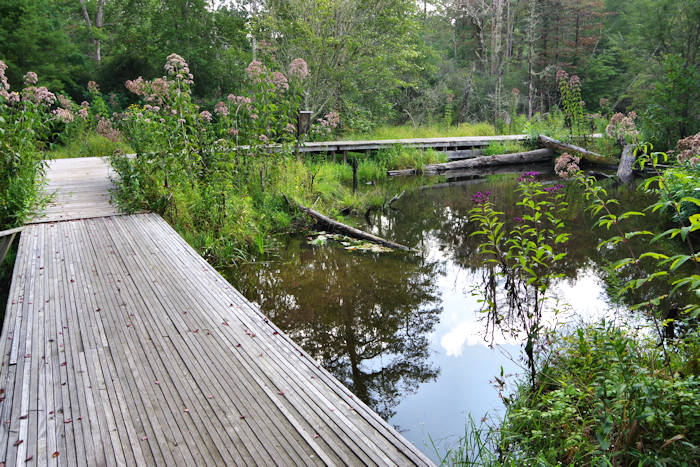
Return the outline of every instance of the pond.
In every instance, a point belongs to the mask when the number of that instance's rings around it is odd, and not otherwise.
[[[467,220],[473,192],[490,190],[498,209],[505,212],[507,220],[519,216],[515,193],[517,174],[489,174],[468,172],[429,182],[408,192],[389,211],[369,216],[370,226],[363,218],[361,228],[421,250],[419,255],[348,250],[335,240],[313,245],[306,236],[287,238],[268,259],[221,272],[250,300],[257,303],[263,312],[359,397],[433,459],[460,440],[469,414],[477,421],[486,416],[497,417],[505,410],[493,383],[495,376],[520,373],[520,343],[512,337],[497,335],[487,338],[478,295],[487,274],[476,252],[479,240],[469,234],[475,229]],[[557,270],[566,276],[552,287],[559,300],[557,321],[616,319],[630,314],[609,299],[601,268],[623,255],[614,249],[598,254],[595,246],[609,234],[592,228],[592,222],[584,212],[581,194],[568,186],[570,206],[565,221],[573,236],[566,246],[568,254]],[[615,192],[625,206],[639,202],[639,194],[632,189]],[[405,181],[395,180],[397,193]]]

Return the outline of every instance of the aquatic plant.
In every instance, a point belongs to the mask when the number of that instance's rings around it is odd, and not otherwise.
[[[489,200],[489,192],[478,192],[471,196],[476,206],[469,211],[469,220],[478,224],[478,229],[471,234],[484,238],[478,249],[485,265],[489,266],[489,277],[483,289],[474,291],[481,296],[486,316],[486,332],[492,339],[496,330],[517,336],[524,335],[524,351],[532,387],[536,382],[537,368],[536,347],[543,331],[542,314],[545,303],[548,299],[548,290],[552,280],[562,275],[551,272],[552,265],[566,257],[566,252],[555,252],[556,246],[567,241],[570,234],[560,232],[564,227],[561,215],[567,204],[559,187],[546,187],[538,180],[539,172],[529,171],[521,174],[518,180],[519,206],[523,209],[523,213],[510,230],[506,231],[503,213],[495,210],[493,202]]]

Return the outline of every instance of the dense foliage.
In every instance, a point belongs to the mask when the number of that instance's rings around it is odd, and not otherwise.
[[[16,86],[28,70],[38,71],[52,89],[66,92],[78,102],[87,97],[83,87],[90,78],[100,83],[105,93],[122,106],[135,101],[122,85],[127,79],[157,75],[164,60],[173,51],[184,58],[198,79],[192,90],[196,100],[211,104],[228,92],[240,93],[245,87],[245,67],[255,59],[279,70],[297,56],[309,63],[309,84],[303,93],[303,105],[319,117],[333,110],[342,114],[344,127],[364,131],[377,123],[455,123],[486,120],[511,131],[522,123],[522,117],[548,113],[557,107],[572,111],[560,101],[561,82],[556,75],[561,69],[581,79],[580,98],[587,108],[608,118],[612,113],[633,111],[644,117],[643,136],[662,149],[670,149],[676,141],[700,131],[700,120],[695,106],[700,92],[698,49],[700,5],[696,0],[419,0],[383,0],[375,3],[361,0],[244,0],[211,4],[204,0],[87,0],[79,2],[63,0],[9,1],[0,7],[0,57],[11,67],[10,80]]]

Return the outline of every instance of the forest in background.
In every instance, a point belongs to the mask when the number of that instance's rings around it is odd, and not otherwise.
[[[93,79],[120,109],[137,100],[123,84],[139,76],[149,79],[162,75],[162,64],[171,52],[186,59],[195,78],[194,96],[203,107],[210,107],[224,95],[242,89],[246,68],[253,58],[281,71],[294,58],[300,57],[307,61],[310,74],[304,94],[304,105],[318,117],[331,111],[340,113],[342,130],[367,131],[378,124],[423,124],[438,121],[450,124],[488,120],[499,129],[519,127],[513,121],[549,111],[559,104],[555,72],[562,69],[581,78],[585,109],[608,117],[611,113],[634,111],[641,116],[643,138],[662,148],[672,148],[677,140],[700,131],[700,120],[695,103],[700,95],[700,74],[697,55],[700,36],[700,0],[451,0],[435,1],[395,0],[283,0],[212,2],[199,0],[5,0],[0,7],[0,55],[7,65],[10,85],[19,85],[26,71],[38,72],[43,86],[65,92],[78,102],[88,97],[87,83]]]

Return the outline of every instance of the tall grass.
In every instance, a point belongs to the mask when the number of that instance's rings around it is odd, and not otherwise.
[[[51,150],[46,153],[47,158],[55,159],[87,157],[108,157],[118,150],[124,153],[131,153],[135,151],[126,143],[121,141],[114,142],[107,138],[91,130],[85,130],[73,136],[64,144],[57,144],[52,146]]]
[[[493,125],[486,123],[463,123],[457,126],[446,126],[443,124],[434,123],[436,124],[423,125],[416,127],[411,125],[385,126],[378,127],[368,132],[352,132],[342,136],[341,139],[354,140],[375,140],[398,139],[423,138],[451,137],[466,136],[492,136],[497,134],[496,130]]]

